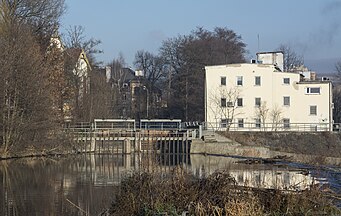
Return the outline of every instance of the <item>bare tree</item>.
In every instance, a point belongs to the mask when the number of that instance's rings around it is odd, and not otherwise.
[[[277,131],[278,128],[280,123],[281,123],[282,119],[281,114],[282,114],[282,110],[276,105],[276,107],[275,105],[271,111],[270,110],[270,114],[272,125],[272,130]]]
[[[268,109],[266,101],[262,102],[261,101],[260,107],[259,105],[256,109],[256,117],[258,120],[259,118],[261,122],[259,122],[263,125],[263,129],[265,132],[266,128],[266,120],[268,116],[269,108]]]
[[[50,43],[50,37],[58,26],[60,16],[64,9],[64,0],[5,0],[0,2],[0,80],[0,128],[1,132],[0,137],[0,150],[2,154],[7,155],[14,151],[21,151],[25,150],[28,144],[32,147],[37,147],[47,142],[53,135],[54,125],[51,113],[53,109],[53,103],[50,93],[52,92],[48,81],[49,76],[48,73],[53,66],[47,62],[44,57],[46,49]]]
[[[341,60],[339,61],[335,64],[335,68],[337,73],[338,78],[341,79]]]
[[[0,44],[2,52],[0,54],[0,75],[1,79],[0,92],[0,112],[1,148],[2,154],[6,155],[15,150],[23,150],[25,145],[28,143],[36,145],[41,143],[42,139],[46,138],[52,126],[50,115],[52,108],[49,93],[49,88],[47,80],[47,70],[44,68],[43,57],[40,51],[40,47],[31,33],[30,29],[12,26],[9,33],[0,35]]]
[[[300,55],[293,50],[289,45],[281,44],[278,49],[278,50],[283,52],[284,54],[284,71],[292,71],[296,68],[303,65],[304,64],[303,57],[304,56]]]
[[[217,90],[213,92],[212,93],[209,97],[208,104],[209,104],[208,108],[211,109],[212,113],[216,116],[213,117],[216,119],[216,123],[224,124],[220,126],[226,127],[226,131],[229,131],[231,126],[234,122],[235,117],[242,113],[240,111],[239,113],[238,98],[240,98],[240,91],[236,86],[235,88],[231,88],[227,89],[217,88]]]
[[[17,25],[26,25],[30,26],[32,33],[37,37],[42,50],[45,50],[49,46],[49,42],[52,34],[58,29],[60,17],[61,17],[65,10],[64,0],[2,0],[0,3],[0,20],[2,27],[0,27],[0,32],[7,28],[15,23]]]
[[[103,51],[99,49],[98,48],[102,41],[94,38],[86,39],[85,28],[82,26],[77,25],[79,26],[71,26],[67,29],[67,33],[64,37],[65,44],[67,48],[71,48],[82,49],[86,54],[88,58],[91,65],[92,66],[99,64],[96,60],[95,55],[98,54],[103,53]]]

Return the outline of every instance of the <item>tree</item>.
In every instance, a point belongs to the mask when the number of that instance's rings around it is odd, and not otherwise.
[[[340,80],[341,78],[341,60],[339,61],[335,64],[335,68],[337,73],[337,75],[339,78]]]
[[[166,79],[168,84],[167,86],[168,92],[168,106],[171,117],[178,117],[187,121],[194,120],[204,120],[204,67],[208,65],[226,64],[240,62],[245,62],[244,56],[245,52],[245,45],[242,41],[241,37],[232,31],[226,28],[215,28],[214,31],[209,31],[202,28],[198,28],[189,35],[180,36],[164,41],[159,53],[165,61],[166,65],[165,68],[168,74]]]
[[[71,26],[67,29],[67,33],[64,38],[65,44],[67,48],[80,49],[84,50],[91,65],[92,66],[98,65],[99,64],[96,60],[95,55],[98,54],[103,53],[103,51],[99,49],[98,48],[102,41],[94,38],[86,39],[85,30],[86,29],[82,26],[77,25],[79,26]]]
[[[271,120],[272,124],[272,130],[277,131],[278,127],[282,120],[282,111],[277,105],[275,106],[274,106],[270,113]]]
[[[235,117],[241,114],[240,110],[239,112],[238,100],[240,97],[241,92],[240,91],[237,87],[233,88],[225,89],[219,88],[209,96],[208,104],[208,108],[211,109],[215,116],[214,117],[216,120],[215,124],[219,123],[222,124],[221,127],[226,127],[226,131],[229,131],[231,126],[234,122]]]
[[[269,108],[268,109],[266,101],[262,102],[261,101],[260,107],[259,105],[256,109],[256,118],[260,120],[261,122],[259,123],[263,125],[263,129],[265,132],[266,128],[266,120],[268,116]]]
[[[19,25],[23,25],[30,26],[31,32],[38,40],[37,40],[41,47],[43,51],[49,46],[50,42],[51,35],[58,29],[60,18],[65,11],[65,7],[64,0],[2,0],[0,3],[0,20],[1,24],[0,28],[0,32],[5,29],[14,24]]]
[[[52,67],[44,58],[46,49],[50,43],[50,37],[58,25],[60,16],[64,8],[64,0],[5,0],[7,1],[0,1],[0,88],[0,151],[3,155],[7,155],[14,151],[23,150],[29,145],[34,148],[46,143],[52,136],[55,129],[54,118],[51,114],[53,107],[53,103],[50,96],[51,91],[48,79],[48,73]]]
[[[278,49],[278,50],[283,52],[284,54],[284,71],[292,71],[296,69],[298,67],[302,66],[304,61],[303,60],[303,56],[296,53],[289,45],[281,44]]]
[[[40,47],[35,40],[28,28],[19,28],[14,25],[12,29],[8,29],[10,33],[1,35],[0,39],[1,41],[0,67],[1,87],[0,118],[2,145],[2,154],[6,155],[12,150],[17,150],[22,149],[25,144],[32,143],[36,144],[49,134],[47,133],[52,129],[50,113],[52,109],[51,103],[49,99],[49,87],[47,84],[47,71],[43,63],[43,56],[40,51]]]
[[[334,107],[333,112],[334,122],[336,123],[340,123],[341,121],[341,85],[336,82],[335,83],[333,86],[333,99]],[[340,80],[341,78],[341,60],[335,64],[335,67],[338,79]]]
[[[143,76],[146,81],[144,88],[146,92],[147,102],[146,106],[147,106],[149,111],[148,116],[153,118],[158,116],[158,112],[157,102],[160,94],[159,92],[161,87],[162,87],[165,79],[167,70],[165,62],[163,58],[142,50],[141,50],[136,53],[134,63],[136,68],[144,72],[144,76]]]

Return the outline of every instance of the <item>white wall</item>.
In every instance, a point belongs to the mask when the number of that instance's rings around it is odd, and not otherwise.
[[[216,122],[219,127],[222,116],[219,112],[219,107],[213,102],[218,100],[212,98],[220,98],[222,90],[234,89],[238,91],[239,97],[243,98],[243,106],[235,109],[234,122],[240,118],[244,119],[244,123],[254,123],[257,116],[257,108],[255,105],[255,97],[260,97],[262,102],[266,102],[266,108],[269,109],[265,123],[271,123],[272,121],[270,114],[277,107],[281,112],[281,119],[286,118],[290,119],[290,125],[305,123],[308,124],[312,123],[316,124],[323,123],[332,123],[331,104],[331,82],[300,82],[300,75],[296,73],[278,72],[273,65],[251,64],[231,64],[229,65],[211,66],[205,67],[206,71],[206,83],[205,106],[206,122]],[[320,87],[320,94],[306,94],[306,87]],[[310,105],[317,106],[317,115],[310,115]],[[284,95],[290,97],[290,106],[283,106]],[[237,76],[243,76],[243,86],[236,86],[237,82]],[[255,86],[255,76],[261,76],[261,86]],[[227,86],[221,86],[220,81],[222,76],[225,76],[227,80]],[[290,78],[290,84],[283,84],[283,78]],[[291,130],[295,130],[293,127]]]

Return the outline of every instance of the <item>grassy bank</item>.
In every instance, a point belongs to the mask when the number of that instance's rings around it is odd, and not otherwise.
[[[234,215],[238,216],[249,215],[341,215],[341,210],[332,205],[332,200],[322,193],[320,189],[314,186],[311,189],[295,193],[285,191],[247,188],[237,186],[234,179],[226,172],[217,172],[205,177],[199,178],[176,167],[172,173],[164,174],[157,172],[140,172],[127,176],[122,182],[119,187],[119,191],[115,197],[111,207],[107,212],[107,215],[180,215],[185,212],[190,215]]]
[[[243,145],[254,146],[261,146],[268,147],[272,150],[286,152],[302,154],[307,154],[323,156],[328,157],[341,157],[341,133],[317,132],[317,133],[281,132],[221,132],[221,134]]]

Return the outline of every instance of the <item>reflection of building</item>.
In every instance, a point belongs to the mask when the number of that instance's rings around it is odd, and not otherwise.
[[[262,63],[247,63],[209,66],[205,67],[206,73],[205,114],[205,120],[208,124],[208,128],[230,128],[230,130],[288,130],[295,131],[304,129],[313,131],[318,130],[323,130],[330,131],[332,128],[332,86],[330,80],[313,80],[315,73],[306,71],[302,68],[301,73],[295,72],[282,72],[283,64],[282,55],[277,55],[265,53],[264,59],[261,52],[258,56]],[[305,74],[310,77],[304,77]]]
[[[322,183],[321,180],[326,180],[321,178],[317,179],[305,170],[282,168],[270,165],[259,164],[251,165],[240,163],[235,163],[241,160],[240,159],[228,157],[220,157],[197,155],[191,155],[191,164],[190,168],[195,175],[199,176],[203,176],[211,174],[219,170],[225,170],[235,179],[237,184],[241,186],[260,188],[278,189],[285,190],[303,190],[308,188],[314,184]]]

